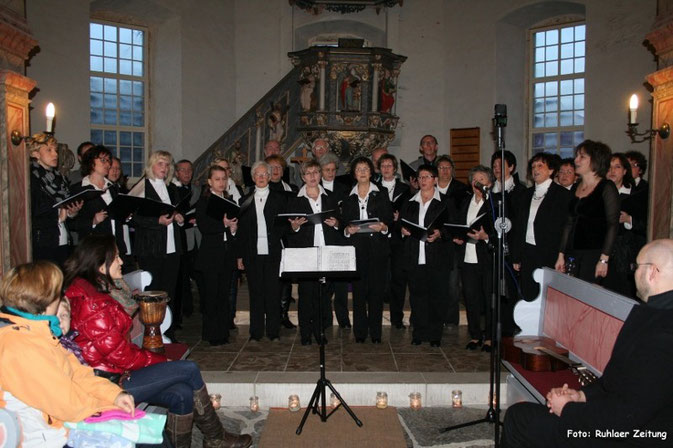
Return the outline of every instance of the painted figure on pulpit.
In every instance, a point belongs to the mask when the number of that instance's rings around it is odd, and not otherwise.
[[[300,104],[303,112],[311,111],[314,107],[314,92],[316,84],[316,77],[311,71],[310,67],[305,67],[300,80],[298,81],[300,85]]]
[[[360,109],[361,83],[360,77],[355,73],[355,69],[351,69],[350,73],[343,78],[340,84],[340,88],[341,110],[346,111],[356,111]]]
[[[395,100],[394,93],[395,95],[396,89],[395,80],[392,76],[389,70],[385,69],[384,75],[381,79],[379,83],[380,97],[379,111],[382,113],[391,113]]]

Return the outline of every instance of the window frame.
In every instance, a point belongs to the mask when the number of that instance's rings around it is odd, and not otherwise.
[[[534,134],[557,133],[556,144],[554,154],[564,157],[570,156],[561,152],[561,148],[574,147],[584,139],[584,133],[586,125],[586,100],[587,96],[586,89],[587,31],[587,21],[583,18],[565,18],[561,20],[532,27],[528,31],[528,42],[527,98],[527,117],[526,121],[527,127],[526,138],[528,159],[538,152],[551,152],[544,144],[541,151],[534,144]],[[580,73],[560,74],[560,65],[562,58],[560,51],[555,60],[559,63],[559,73],[554,76],[535,77],[536,51],[535,33],[543,32],[555,29],[559,31],[559,51],[561,44],[561,30],[570,27],[584,25],[584,70]],[[582,79],[583,108],[582,106],[583,120],[582,125],[574,125],[562,126],[560,121],[561,107],[561,92],[557,91],[556,97],[559,101],[557,105],[557,125],[548,127],[535,127],[535,83],[556,81],[559,86],[562,81]],[[574,132],[573,139],[571,146],[561,144],[561,132]],[[574,108],[570,110],[573,115],[579,110]],[[581,140],[577,141],[579,136],[581,131]],[[573,42],[580,42],[573,39]],[[572,57],[573,62],[576,56]],[[546,94],[543,98],[547,98]]]
[[[104,144],[117,157],[122,161],[122,167],[128,166],[132,169],[123,169],[124,174],[132,182],[137,180],[143,175],[146,162],[149,156],[149,135],[150,131],[149,116],[150,84],[148,55],[150,51],[149,34],[149,29],[142,25],[118,22],[90,17],[88,38],[89,54],[88,66],[89,78],[89,131],[92,142]],[[117,66],[115,73],[105,72],[105,61],[103,61],[103,71],[94,71],[92,67],[91,58],[98,55],[92,54],[92,42],[91,27],[93,25],[112,26],[116,28],[116,53],[114,58]],[[92,123],[91,119],[92,103],[92,78],[102,78],[105,85],[105,79],[114,79],[116,83],[116,106],[115,110],[116,118],[116,124]],[[119,32],[121,28],[141,31],[143,35],[142,46],[142,76],[121,74],[119,68],[121,59],[119,50],[120,40]],[[120,121],[121,104],[120,81],[142,82],[143,120],[143,126],[134,126],[132,121],[130,125],[122,125]],[[121,145],[121,132],[130,132],[130,145]],[[105,133],[115,132],[115,144],[106,144]],[[130,160],[124,160],[121,156],[122,146],[130,149]],[[136,133],[142,133],[142,148],[136,145]],[[102,131],[101,141],[94,140],[94,131]],[[137,149],[142,149],[141,158],[134,157]],[[137,96],[133,90],[130,96],[131,103]],[[111,110],[103,103],[101,110]],[[131,64],[137,59],[131,58]],[[103,47],[105,41],[103,33]]]

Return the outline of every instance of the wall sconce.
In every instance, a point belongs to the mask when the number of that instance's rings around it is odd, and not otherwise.
[[[55,109],[54,104],[50,102],[47,106],[45,111],[46,119],[46,127],[45,134],[49,134],[53,135],[53,122],[55,115]],[[22,140],[27,140],[31,136],[22,136],[19,130],[13,130],[10,135],[13,145],[18,146]]]
[[[643,132],[638,132],[637,127],[638,125],[637,120],[638,98],[637,94],[633,94],[630,99],[629,104],[629,116],[628,129],[626,132],[631,139],[632,143],[640,143],[650,139],[658,134],[660,138],[667,139],[670,134],[670,125],[667,123],[663,123],[659,129],[650,129]]]

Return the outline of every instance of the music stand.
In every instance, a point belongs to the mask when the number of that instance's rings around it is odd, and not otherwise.
[[[319,284],[318,293],[319,356],[320,364],[320,377],[300,423],[295,434],[300,435],[310,412],[317,414],[322,422],[326,422],[329,417],[341,406],[345,409],[359,427],[363,425],[332,384],[330,380],[326,378],[325,359],[325,338],[322,311],[322,294],[327,278],[338,278],[353,277],[355,273],[355,257],[354,246],[323,246],[319,247],[293,249],[289,248],[283,249],[283,261],[281,262],[280,275],[306,279],[317,279]],[[326,388],[329,388],[339,401],[339,405],[327,413],[327,403]],[[335,266],[334,262],[343,261],[344,254],[352,259],[352,264],[348,262],[347,270],[333,270]],[[301,265],[285,266],[285,257],[294,255],[301,261]],[[316,264],[312,263],[307,254],[315,252]],[[320,259],[331,262],[329,266],[324,266],[320,264]]]

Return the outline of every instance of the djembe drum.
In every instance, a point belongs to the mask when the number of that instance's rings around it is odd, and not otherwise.
[[[153,352],[160,353],[164,353],[165,350],[160,329],[160,325],[163,321],[165,317],[167,304],[170,299],[165,291],[146,291],[133,296],[139,305],[140,314],[140,319],[145,328],[144,331],[142,347]]]

